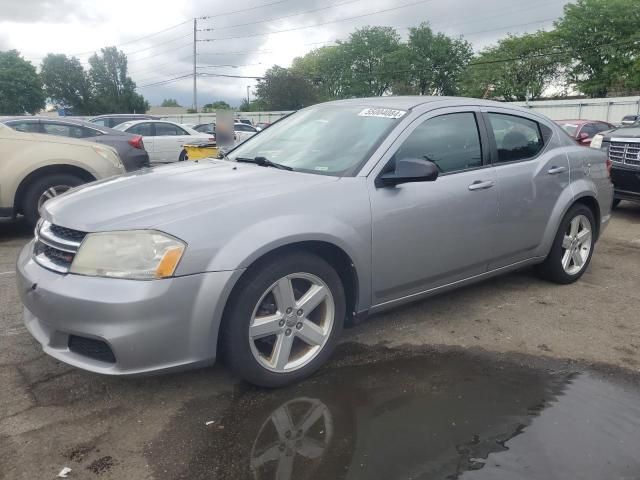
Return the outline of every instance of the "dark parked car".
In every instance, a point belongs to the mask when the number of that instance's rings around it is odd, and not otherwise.
[[[214,123],[204,123],[202,124],[197,124],[192,127],[195,130],[202,133],[206,133],[214,136],[215,138],[215,130],[216,124]]]
[[[141,135],[134,135],[80,120],[54,117],[4,117],[0,122],[18,131],[53,135],[80,139],[110,146],[116,150],[126,170],[133,171],[149,166],[149,156],[144,147]]]
[[[587,120],[557,120],[556,123],[562,127],[566,132],[580,144],[585,146],[589,146],[594,136],[599,133],[615,128],[615,126],[607,122]]]
[[[131,121],[142,120],[159,120],[162,118],[155,116],[143,114],[108,114],[106,115],[101,115],[90,119],[89,122],[99,125],[107,127],[112,128],[122,123]]]
[[[640,202],[640,127],[621,127],[603,133],[594,137],[591,148],[600,148],[608,153],[608,157],[612,165],[611,178],[615,188],[613,206],[617,206],[621,200]]]
[[[622,125],[627,126],[632,125],[636,123],[640,120],[640,115],[626,115],[628,116],[624,116],[621,122]]]

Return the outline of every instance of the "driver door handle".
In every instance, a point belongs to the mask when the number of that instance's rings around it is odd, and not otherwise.
[[[491,180],[487,181],[482,181],[478,180],[480,181],[476,181],[467,187],[471,191],[482,190],[492,188],[495,184],[495,182]]]
[[[563,173],[567,170],[566,167],[559,167],[553,166],[555,167],[551,167],[548,171],[548,174],[552,174],[550,175]]]

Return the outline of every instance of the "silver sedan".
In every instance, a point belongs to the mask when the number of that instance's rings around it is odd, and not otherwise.
[[[262,386],[281,386],[309,376],[330,357],[346,321],[530,265],[548,280],[566,284],[578,280],[588,267],[596,242],[609,220],[613,194],[606,155],[598,149],[579,147],[551,120],[518,107],[472,99],[437,97],[384,97],[333,102],[302,109],[236,147],[223,159],[181,163],[92,184],[45,203],[35,239],[24,248],[17,263],[26,327],[51,356],[89,371],[115,375],[136,374],[211,364],[220,354],[243,379]]]

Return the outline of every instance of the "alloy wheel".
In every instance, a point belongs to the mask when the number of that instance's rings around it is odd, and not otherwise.
[[[38,200],[37,206],[39,211],[43,204],[47,201],[66,192],[73,187],[66,185],[56,185],[50,187],[43,192],[40,196]]]
[[[335,317],[335,304],[332,293],[326,283],[317,276],[309,273],[295,273],[286,276],[273,283],[263,294],[254,309],[249,327],[249,340],[253,356],[261,366],[272,372],[283,373],[298,370],[313,360],[322,350],[331,335]]]
[[[592,225],[588,218],[584,215],[578,215],[571,220],[563,238],[562,245],[563,252],[562,257],[562,266],[565,272],[570,275],[576,275],[583,269],[589,257],[592,246]]]

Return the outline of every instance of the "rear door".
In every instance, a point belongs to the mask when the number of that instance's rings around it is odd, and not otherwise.
[[[493,239],[494,259],[488,267],[492,270],[534,257],[534,250],[540,245],[552,211],[564,189],[568,186],[570,181],[568,160],[565,150],[561,148],[554,148],[553,130],[534,116],[505,109],[493,108],[485,110],[485,121],[492,146],[492,159],[497,177],[498,193],[498,218],[495,235]]]
[[[145,149],[149,156],[150,163],[160,162],[160,156],[156,152],[156,143],[155,130],[153,122],[143,122],[132,126],[125,131],[128,133],[142,136]]]
[[[381,170],[374,171],[368,180],[370,192],[372,216],[372,275],[373,301],[375,305],[385,304],[399,298],[416,294],[486,272],[492,249],[491,241],[494,231],[497,212],[497,190],[494,170],[489,161],[484,124],[477,108],[471,107],[438,109],[426,114],[411,124],[399,137],[381,162]],[[439,167],[440,175],[434,182],[405,183],[395,187],[381,188],[375,186],[375,177],[393,168],[399,158],[421,158],[433,161]]]

